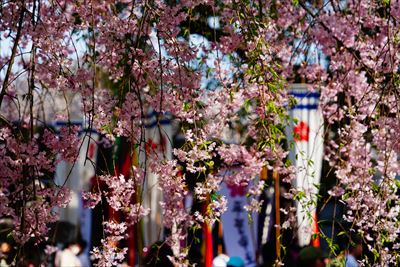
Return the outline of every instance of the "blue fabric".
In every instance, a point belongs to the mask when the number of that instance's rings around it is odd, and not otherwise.
[[[234,256],[235,257],[231,257],[227,263],[227,265],[228,267],[232,266],[233,267],[244,267],[245,265],[244,260],[243,262],[242,258]]]
[[[345,262],[345,266],[348,267],[359,267],[359,265],[356,259],[353,255],[349,254],[347,254],[345,260],[346,260]]]

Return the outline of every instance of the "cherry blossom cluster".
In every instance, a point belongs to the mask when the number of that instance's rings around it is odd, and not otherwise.
[[[29,140],[18,134],[12,132],[17,130],[12,127],[1,127],[0,148],[1,161],[0,180],[0,186],[1,206],[0,213],[1,217],[10,218],[14,221],[13,233],[14,239],[22,244],[33,238],[37,242],[42,241],[49,229],[49,223],[57,221],[58,217],[55,207],[65,207],[69,201],[69,190],[63,186],[61,188],[50,182],[52,178],[48,177],[54,170],[57,159],[57,155],[62,155],[61,157],[66,160],[73,160],[78,150],[77,145],[77,133],[71,128],[69,133],[63,130],[59,137],[52,133],[47,131],[43,137],[35,136]],[[63,141],[51,143],[60,137]],[[62,147],[58,146],[61,143],[65,145]]]
[[[122,263],[125,257],[125,255],[128,249],[118,247],[118,242],[126,237],[127,224],[123,223],[116,223],[111,221],[107,221],[103,223],[105,225],[104,230],[106,237],[101,240],[102,247],[95,247],[91,252],[93,260],[95,260],[97,266],[104,267],[109,267],[116,266]]]

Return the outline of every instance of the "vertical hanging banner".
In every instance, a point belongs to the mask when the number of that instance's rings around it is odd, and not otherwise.
[[[89,191],[93,187],[92,183],[94,175],[95,177],[98,148],[97,142],[99,141],[99,134],[95,132],[90,130],[86,130],[81,133],[82,146],[79,152],[78,162],[77,163],[79,167],[80,185],[80,191]],[[92,223],[92,209],[85,208],[82,202],[80,212],[80,221],[79,221],[82,238],[86,243],[86,247],[79,257],[82,263],[82,266],[90,266],[90,258]],[[81,192],[78,192],[79,196],[82,201]]]
[[[318,187],[320,182],[323,156],[323,119],[319,104],[320,93],[315,91],[310,90],[308,85],[304,84],[292,84],[289,94],[296,99],[296,105],[289,110],[289,114],[292,120],[286,130],[286,134],[288,139],[288,143],[291,148],[289,157],[293,165],[296,166],[296,177],[295,184],[297,189],[305,193],[303,197],[297,201],[297,211],[298,233],[299,245],[304,246],[309,245],[311,241],[314,246],[319,246],[319,239],[311,240],[312,234],[318,232],[317,218],[316,214]]]
[[[65,185],[70,191],[71,195],[71,199],[66,208],[60,209],[60,221],[65,221],[77,226],[79,225],[80,213],[82,206],[81,200],[79,192],[81,191],[80,168],[79,164],[82,152],[80,151],[75,163],[73,163],[62,160],[57,164],[55,171],[55,176],[54,180],[56,185],[61,186]],[[57,121],[53,123],[53,125],[57,132],[62,128],[60,127],[66,126],[68,122],[61,121]],[[74,122],[71,124],[82,127],[82,123],[78,122]],[[74,236],[78,233],[71,233],[72,236]]]
[[[256,250],[257,244],[256,240],[257,236],[256,233],[258,214],[252,214],[253,223],[249,222],[248,212],[243,208],[248,202],[246,195],[248,188],[244,186],[228,185],[224,182],[221,185],[220,193],[227,197],[228,205],[226,212],[222,214],[221,219],[223,227],[223,236],[227,254],[231,257],[234,256],[241,257],[245,262],[245,266],[251,267],[256,266]]]
[[[75,163],[70,163],[62,160],[56,167],[55,178],[55,183],[60,186],[64,184],[71,190],[71,200],[67,207],[60,210],[60,220],[68,222],[76,226],[76,232],[69,234],[71,238],[80,236],[86,243],[86,247],[79,257],[84,267],[85,266],[90,266],[90,255],[92,219],[92,210],[90,209],[84,208],[81,195],[81,191],[90,191],[92,178],[95,176],[97,153],[97,142],[99,139],[99,135],[95,131],[87,130],[80,131],[81,146]],[[67,124],[59,121],[54,123],[57,130],[62,126]]]
[[[146,151],[146,155],[142,152],[139,153],[139,161],[142,166],[147,162],[147,169],[151,160],[172,160],[172,143],[174,131],[173,125],[171,123],[171,116],[167,114],[159,118],[157,113],[153,111],[148,116],[146,122],[145,136],[146,138],[145,146],[141,151]],[[150,209],[149,215],[143,218],[144,238],[144,245],[148,246],[163,238],[162,210],[160,203],[163,199],[161,191],[158,188],[158,178],[156,174],[148,172],[146,178],[143,190],[143,206]],[[147,159],[145,158],[147,154]]]

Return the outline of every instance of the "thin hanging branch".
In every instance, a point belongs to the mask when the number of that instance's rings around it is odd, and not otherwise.
[[[12,51],[8,66],[3,83],[2,89],[0,95],[0,109],[1,107],[4,96],[8,93],[6,91],[9,84],[9,79],[11,75],[13,65],[15,57],[17,53],[17,50],[19,42],[21,36],[22,28],[24,20],[25,12],[24,2],[23,1],[21,8],[20,16],[19,18],[17,31],[16,35],[12,49]]]

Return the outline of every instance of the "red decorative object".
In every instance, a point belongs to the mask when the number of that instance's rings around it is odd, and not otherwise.
[[[308,142],[309,138],[309,132],[310,130],[308,124],[302,121],[295,127],[294,128],[294,139],[296,142],[300,141],[304,141]]]
[[[156,143],[151,139],[149,139],[146,143],[146,152],[149,153],[150,153],[156,150],[157,148],[157,143]]]
[[[230,195],[231,197],[240,196],[245,196],[246,192],[246,186],[234,185],[228,185],[228,187],[230,191]]]

